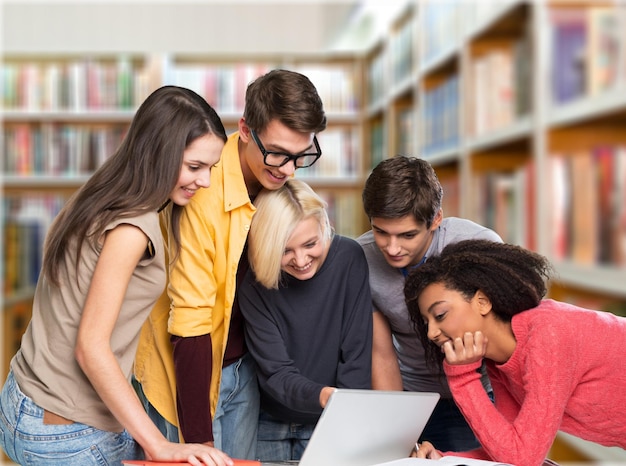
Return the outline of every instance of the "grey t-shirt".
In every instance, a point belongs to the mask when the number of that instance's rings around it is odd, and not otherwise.
[[[409,391],[436,392],[445,398],[450,398],[451,394],[444,376],[436,376],[426,365],[423,346],[415,331],[406,306],[404,296],[405,277],[400,269],[390,266],[385,259],[383,254],[375,243],[371,229],[356,239],[365,252],[370,272],[370,283],[374,310],[379,311],[388,319],[399,363],[404,389]],[[467,239],[483,239],[501,242],[501,238],[493,231],[469,220],[452,217],[444,218],[436,232],[425,256],[431,257],[440,253],[446,245]],[[485,375],[482,383],[489,389],[489,381]]]

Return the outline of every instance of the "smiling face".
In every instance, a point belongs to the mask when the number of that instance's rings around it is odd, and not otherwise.
[[[400,268],[409,267],[418,264],[426,253],[431,243],[434,232],[439,226],[442,219],[441,210],[432,223],[431,228],[426,228],[426,224],[417,222],[412,214],[399,218],[385,218],[375,217],[371,219],[371,224],[374,238],[377,245],[383,254],[387,262],[393,267]]]
[[[451,341],[458,337],[462,338],[465,332],[484,331],[486,304],[484,297],[479,290],[469,301],[458,291],[447,289],[442,283],[432,283],[425,288],[418,298],[418,303],[421,316],[427,324],[428,332],[428,338],[440,347],[447,341]]]
[[[299,280],[307,280],[313,277],[321,267],[326,257],[330,243],[325,241],[318,220],[313,217],[308,217],[298,223],[289,238],[281,262],[281,270]]]
[[[210,172],[212,167],[219,161],[224,142],[218,137],[212,134],[207,134],[198,138],[191,143],[184,152],[183,161],[177,184],[170,194],[170,198],[174,204],[183,206],[187,204],[198,189],[210,186]]]
[[[240,157],[245,181],[250,193],[255,194],[262,188],[273,190],[280,188],[296,172],[294,161],[290,161],[281,167],[272,167],[265,164],[261,151],[255,142],[245,121],[241,120],[239,125],[240,133],[240,139],[244,144],[240,145]],[[294,155],[316,151],[313,140],[314,133],[303,133],[289,128],[278,120],[272,120],[264,130],[255,132],[267,151],[281,152]]]

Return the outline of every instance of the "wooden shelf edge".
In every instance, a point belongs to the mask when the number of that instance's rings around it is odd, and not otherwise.
[[[595,464],[600,464],[596,461],[600,461],[604,464],[624,464],[626,461],[626,451],[618,447],[606,447],[596,443],[584,440],[564,432],[558,432],[557,437],[564,442],[590,459]]]
[[[618,297],[626,297],[626,290],[624,287],[624,281],[626,278],[626,268],[622,268],[605,266],[585,266],[569,261],[553,262],[556,272],[555,281],[578,288],[594,290],[592,291],[606,293]]]

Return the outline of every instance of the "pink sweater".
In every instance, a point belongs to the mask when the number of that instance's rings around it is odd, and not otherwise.
[[[539,466],[549,450],[558,430],[607,446],[626,447],[626,320],[607,312],[591,311],[552,300],[544,300],[538,307],[513,316],[512,327],[517,343],[514,353],[506,363],[499,365],[487,360],[488,371],[494,391],[495,405],[490,402],[480,381],[479,363],[456,366],[443,364],[455,400],[484,448],[455,455],[485,459],[522,466]]]

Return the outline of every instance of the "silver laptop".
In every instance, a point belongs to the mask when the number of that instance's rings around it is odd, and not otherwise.
[[[263,462],[264,466],[295,464],[302,466],[373,466],[377,464],[407,457],[421,434],[439,398],[439,394],[435,393],[342,389],[337,389],[330,398],[314,430],[300,462]]]

